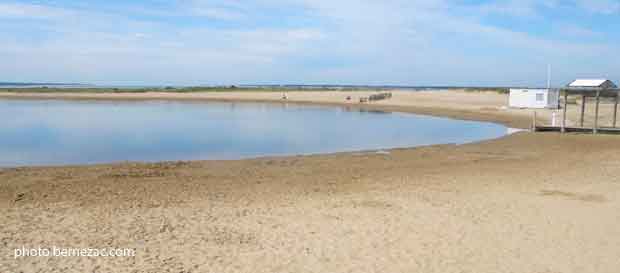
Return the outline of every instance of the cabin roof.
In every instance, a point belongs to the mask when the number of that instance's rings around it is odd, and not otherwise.
[[[568,87],[574,87],[581,88],[579,87],[586,88],[598,88],[603,87],[607,83],[611,84],[612,89],[613,88],[617,87],[614,83],[609,80],[605,79],[577,79],[569,84]]]

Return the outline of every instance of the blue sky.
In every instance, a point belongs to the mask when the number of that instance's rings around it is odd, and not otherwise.
[[[111,1],[22,1],[0,0],[0,81],[73,82],[127,85],[161,84],[182,85],[213,84],[252,84],[256,83],[450,85],[516,85],[545,86],[548,63],[553,66],[553,85],[560,85],[579,77],[609,78],[620,82],[620,0],[536,0],[492,1],[470,0],[393,0],[377,1],[355,0],[201,0],[167,1],[159,0]]]

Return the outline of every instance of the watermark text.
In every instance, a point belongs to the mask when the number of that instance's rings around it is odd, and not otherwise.
[[[66,248],[54,246],[50,248],[43,248],[39,247],[35,248],[29,248],[23,247],[14,249],[14,257],[15,259],[27,257],[135,257],[135,249],[125,248]]]

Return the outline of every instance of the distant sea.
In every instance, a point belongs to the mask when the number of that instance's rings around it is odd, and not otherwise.
[[[0,82],[0,88],[36,88],[40,87],[59,88],[82,88],[92,86],[90,85],[85,84],[65,83],[26,83],[4,82]]]
[[[107,88],[130,89],[161,89],[169,87],[176,88],[199,87],[206,87],[217,88],[215,87],[228,88],[232,87],[241,88],[289,89],[302,90],[375,90],[379,91],[386,90],[424,91],[425,90],[444,90],[468,88],[477,89],[488,89],[507,88],[505,87],[475,87],[471,86],[467,87],[459,86],[417,86],[395,85],[336,85],[326,84],[310,85],[288,84],[276,84],[254,85],[250,84],[234,85],[188,85],[184,86],[174,85],[99,85],[71,83],[20,83],[0,82],[0,88],[41,88],[45,87],[52,88]]]

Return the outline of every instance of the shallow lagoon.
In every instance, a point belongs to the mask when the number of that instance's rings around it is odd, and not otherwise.
[[[22,166],[88,164],[127,161],[152,161],[235,159],[269,156],[311,154],[383,149],[453,143],[459,144],[500,137],[506,134],[508,128],[497,124],[440,118],[410,114],[355,110],[344,107],[299,105],[291,104],[209,102],[197,103],[158,101],[125,102],[113,101],[10,100],[0,100],[0,115],[3,119],[0,129],[0,166],[9,167]]]

